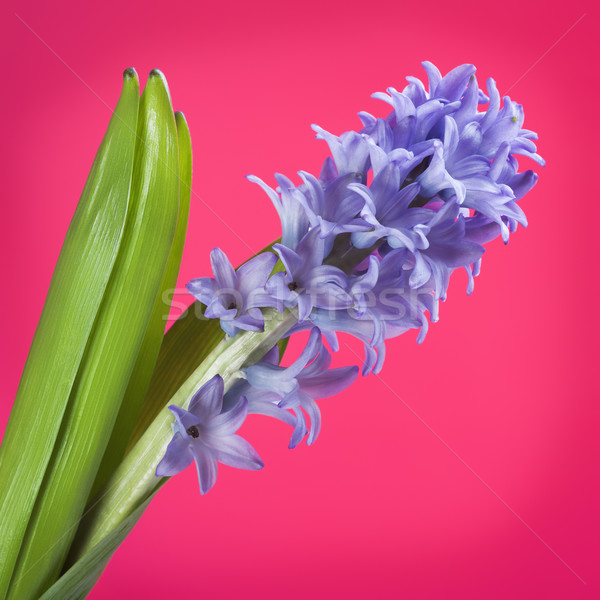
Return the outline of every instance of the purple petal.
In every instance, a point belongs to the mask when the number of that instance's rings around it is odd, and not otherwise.
[[[298,387],[298,384],[294,378],[294,373],[288,368],[281,367],[263,362],[259,362],[246,369],[246,375],[248,383],[253,387],[258,389],[271,391],[283,396],[289,393]]]
[[[212,250],[210,255],[212,268],[218,287],[232,290],[236,288],[236,277],[235,272],[229,260],[223,251],[219,247]]]
[[[314,297],[314,306],[317,308],[321,308],[333,310],[338,310],[351,307],[353,302],[352,298],[346,291],[336,284],[332,283],[327,283],[319,286]]]
[[[495,81],[490,77],[487,81],[487,88],[490,99],[488,108],[481,121],[481,128],[484,132],[493,124],[497,117],[499,111],[500,99],[500,95],[497,89]]]
[[[339,351],[339,343],[336,332],[332,330],[324,330],[323,335],[329,344],[333,352]]]
[[[220,375],[215,375],[198,390],[190,402],[189,408],[189,412],[198,417],[198,421],[203,424],[208,422],[211,418],[217,415],[221,412],[223,399],[224,387],[224,382]]]
[[[409,84],[402,92],[411,99],[415,105],[423,104],[427,99],[427,93],[422,82],[418,78],[411,76],[407,76],[406,79],[409,83]]]
[[[297,250],[297,255],[301,258],[303,271],[306,272],[313,268],[321,265],[324,257],[324,242],[320,235],[321,233],[319,227],[313,227],[302,239],[298,245]]]
[[[379,277],[379,261],[376,256],[370,255],[368,258],[368,264],[366,272],[353,280],[352,287],[356,292],[360,292],[372,289],[375,285]]]
[[[409,284],[411,288],[415,289],[420,287],[428,281],[431,275],[430,269],[420,252],[415,255],[416,263],[409,279]]]
[[[263,461],[251,445],[239,435],[230,435],[230,436],[214,438],[212,437],[207,438],[207,442],[210,446],[217,460],[223,464],[240,469],[253,470],[258,470],[264,467]]]
[[[317,403],[307,395],[301,395],[301,406],[307,413],[310,419],[310,433],[307,442],[309,446],[316,440],[320,432],[321,426],[321,414]]]
[[[438,68],[434,64],[429,61],[425,61],[421,63],[427,74],[429,82],[429,94],[431,98],[436,92],[438,86],[442,80],[441,74]]]
[[[298,387],[290,393],[286,395],[279,401],[277,406],[284,409],[297,409],[300,405],[300,397]]]
[[[521,199],[524,195],[534,187],[538,179],[538,175],[529,169],[528,171],[516,175],[510,183],[510,185],[517,200]]]
[[[354,366],[350,366],[332,369],[311,378],[302,378],[300,385],[300,390],[314,399],[326,398],[338,394],[352,384],[358,375],[358,367]]]
[[[301,293],[303,294],[298,295],[296,301],[298,309],[298,321],[305,321],[309,317],[313,307],[312,301],[309,295],[305,293]]]
[[[299,408],[295,410],[296,416],[296,425],[291,437],[288,448],[292,449],[295,448],[303,439],[307,432],[306,420],[302,412]]]
[[[262,313],[259,309],[255,308],[247,312],[232,320],[232,324],[236,326],[237,328],[248,331],[262,331],[264,328],[264,319]]]
[[[311,331],[306,346],[296,361],[286,369],[286,375],[290,377],[297,377],[303,369],[311,362],[315,359],[322,346],[322,342],[320,330],[314,326]]]
[[[263,252],[248,261],[238,268],[237,272],[238,284],[237,288],[244,298],[248,298],[257,288],[262,289],[271,273],[277,261],[277,256],[271,252]]]
[[[435,93],[437,97],[445,98],[450,101],[458,100],[464,93],[469,80],[476,70],[475,66],[470,64],[463,64],[453,69],[445,75],[437,87]]]
[[[192,451],[191,453],[188,441],[184,440],[180,433],[176,433],[168,445],[164,456],[156,468],[156,477],[172,476],[179,473],[189,466],[193,459]]]
[[[311,289],[318,289],[319,286],[328,283],[332,283],[343,289],[347,286],[348,280],[344,272],[340,269],[331,265],[322,265],[313,269],[310,274],[311,276]]]
[[[210,425],[209,434],[212,435],[221,437],[230,435],[236,432],[242,425],[248,413],[248,402],[246,398],[242,397],[235,407],[226,412],[219,414],[210,421]]]
[[[302,268],[302,260],[298,254],[293,250],[286,247],[280,244],[274,244],[273,249],[279,256],[287,272],[291,277]]]
[[[268,304],[282,313],[284,308],[283,303],[287,303],[295,298],[295,293],[288,288],[288,280],[291,280],[285,272],[278,272],[270,277],[265,287],[268,297],[272,299],[272,303]],[[266,302],[264,306],[268,305]]]
[[[223,297],[217,296],[211,300],[206,309],[204,313],[205,317],[210,318],[215,318],[227,320],[231,320],[236,317],[237,312],[237,308],[233,308],[229,309],[223,305]]]
[[[338,176],[337,167],[336,169],[335,163],[332,157],[328,156],[325,160],[322,167],[319,177],[320,180],[324,181],[328,181],[332,180]]]
[[[296,417],[286,410],[270,402],[261,400],[254,400],[249,403],[249,414],[258,414],[275,418],[293,427],[296,425]]]
[[[244,394],[248,400],[248,413],[253,414],[254,401],[267,402],[276,405],[280,402],[282,397],[279,393],[272,391],[258,388],[254,388],[248,384]]]
[[[216,281],[212,278],[204,277],[202,278],[197,278],[192,280],[186,285],[186,289],[201,302],[208,305],[216,291]]]
[[[363,377],[370,373],[373,369],[377,359],[377,354],[374,348],[373,348],[366,343],[364,343],[365,357],[363,366],[362,371]]]
[[[195,442],[191,447],[191,451],[193,455],[196,464],[201,494],[205,494],[215,485],[218,470],[217,461],[211,449],[199,442]]]
[[[490,160],[482,156],[470,156],[462,159],[452,166],[450,170],[451,175],[456,178],[461,179],[475,175],[483,175],[488,176],[493,179],[491,172],[489,174],[490,166]]]
[[[312,362],[301,371],[297,378],[300,384],[302,385],[302,381],[311,379],[322,373],[328,369],[331,363],[331,355],[325,346],[321,344],[318,355]]]
[[[461,105],[457,112],[452,115],[460,130],[467,124],[467,123],[476,119],[479,99],[479,92],[478,83],[475,75],[471,75],[468,86],[463,97]]]

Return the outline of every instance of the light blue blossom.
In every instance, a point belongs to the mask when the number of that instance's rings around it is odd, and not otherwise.
[[[310,330],[307,345],[296,361],[286,367],[280,365],[277,346],[258,362],[243,369],[221,403],[207,416],[198,412],[203,401],[194,399],[189,412],[171,406],[176,417],[175,434],[157,473],[175,473],[196,458],[203,491],[214,483],[217,461],[255,469],[263,464],[246,442],[235,440],[237,452],[227,452],[229,440],[247,413],[271,416],[293,427],[290,447],[294,447],[306,436],[311,445],[320,433],[321,417],[316,400],[342,391],[357,378],[357,366],[330,369],[331,357],[323,342],[324,337],[335,352],[339,347],[337,333],[349,333],[363,342],[366,353],[362,373],[379,372],[384,362],[387,340],[415,328],[419,344],[425,337],[430,323],[439,319],[439,302],[445,300],[452,271],[463,267],[468,275],[468,294],[481,267],[484,244],[499,236],[506,242],[519,225],[528,225],[518,201],[537,183],[537,176],[531,169],[520,173],[517,155],[545,164],[535,146],[536,133],[523,128],[524,115],[522,106],[499,94],[494,80],[487,80],[487,95],[480,90],[473,65],[461,65],[443,76],[433,64],[424,62],[428,85],[411,76],[402,92],[391,87],[373,95],[392,107],[385,119],[361,112],[362,129],[335,135],[313,125],[317,138],[326,140],[332,154],[324,162],[318,178],[300,170],[300,185],[277,173],[275,190],[253,175],[248,177],[266,192],[281,217],[282,241],[236,270],[218,248],[210,254],[215,277],[190,281],[188,288],[206,307],[205,316],[219,319],[227,335],[234,336],[242,330],[260,331],[264,323],[261,307],[297,310],[298,323],[285,335]],[[278,256],[285,270],[272,274]]]
[[[260,307],[275,306],[276,302],[265,291],[265,285],[277,261],[277,256],[270,252],[264,252],[246,262],[235,271],[227,257],[218,247],[211,252],[211,263],[215,278],[204,277],[192,280],[186,286],[189,292],[198,300],[207,306],[203,316],[210,318],[219,318],[222,328],[229,336],[233,336],[240,330],[260,331],[264,328],[264,320]]]
[[[289,409],[295,414],[294,427],[289,447],[295,448],[308,432],[307,444],[311,445],[318,437],[321,427],[321,413],[315,400],[335,395],[346,389],[356,378],[358,371],[357,366],[330,368],[332,357],[322,342],[321,332],[313,327],[306,346],[297,360],[287,367],[277,365],[276,353],[272,353],[259,362],[245,369],[246,381],[244,386],[239,388],[237,393],[245,395],[248,399],[248,409],[250,413],[274,416],[291,424],[288,418],[282,416],[282,409],[289,416]],[[308,427],[304,413],[310,417],[310,428]]]
[[[248,401],[242,397],[228,412],[222,412],[224,383],[218,374],[201,387],[191,400],[188,411],[176,406],[169,406],[175,417],[173,428],[173,437],[168,446],[165,455],[156,468],[156,477],[172,476],[185,469],[193,460],[196,464],[201,494],[208,492],[213,486],[217,478],[217,462],[240,469],[259,470],[265,465],[256,452],[248,442],[235,433],[243,423],[248,413]]]

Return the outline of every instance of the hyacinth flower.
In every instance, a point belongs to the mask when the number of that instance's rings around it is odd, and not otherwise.
[[[252,445],[237,433],[247,418],[276,418],[293,428],[289,448],[316,442],[322,428],[318,400],[344,391],[359,375],[356,364],[332,368],[331,352],[339,349],[338,334],[354,336],[364,344],[363,376],[383,369],[388,340],[415,329],[419,344],[439,315],[453,271],[463,268],[468,273],[470,294],[488,242],[500,236],[506,244],[519,225],[528,225],[520,202],[538,180],[533,170],[519,171],[518,155],[544,164],[535,147],[536,134],[524,128],[524,108],[507,97],[501,99],[493,79],[487,82],[487,96],[479,87],[473,65],[461,65],[443,76],[434,65],[425,62],[427,84],[411,76],[402,92],[392,87],[373,96],[391,105],[391,112],[380,117],[360,112],[361,128],[335,135],[316,125],[312,127],[332,152],[316,176],[300,169],[296,183],[283,174],[275,174],[276,189],[251,174],[248,179],[262,187],[279,215],[282,233],[274,243],[236,269],[219,247],[210,252],[213,277],[198,277],[187,284],[199,310],[188,310],[164,336],[162,294],[174,284],[183,246],[191,179],[191,148],[184,118],[174,115],[163,76],[154,71],[140,100],[135,75],[127,71],[124,93],[99,154],[57,268],[57,283],[48,296],[48,314],[68,332],[41,323],[2,449],[0,465],[0,529],[10,542],[0,565],[0,597],[78,598],[86,593],[162,484],[195,461],[202,495],[217,483],[217,463],[257,471],[264,465]],[[307,343],[297,359],[289,362],[284,352],[290,336],[309,331]],[[23,458],[18,443],[33,427],[41,438]],[[18,490],[23,502],[9,502],[8,489]],[[77,313],[79,297],[95,299]],[[99,196],[109,203],[106,212],[92,200]],[[161,148],[159,160],[148,149]],[[85,259],[96,253],[98,265]],[[98,240],[90,235],[100,225]],[[158,177],[149,177],[159,163]]]
[[[262,468],[264,464],[256,452],[248,442],[235,433],[243,423],[248,412],[248,400],[242,396],[229,411],[222,412],[224,387],[223,379],[216,375],[198,390],[190,402],[188,411],[176,406],[169,407],[176,419],[173,425],[174,435],[163,458],[156,468],[156,476],[162,477],[175,475],[187,467],[193,460],[196,464],[201,494],[208,492],[216,482],[218,462],[242,469],[257,470]]]
[[[331,355],[323,343],[319,328],[313,328],[308,339],[306,346],[296,361],[287,367],[279,366],[279,354],[274,347],[261,361],[245,369],[245,380],[228,394],[230,403],[244,397],[248,399],[248,413],[272,416],[294,426],[289,448],[295,448],[308,432],[307,444],[311,445],[318,437],[321,426],[321,417],[319,408],[315,400],[332,396],[343,391],[355,380],[359,369],[355,366],[343,367],[330,369]],[[309,429],[303,412],[311,419]],[[286,409],[292,410],[295,415],[291,418]]]
[[[314,227],[302,238],[295,249],[291,249],[281,244],[275,244],[273,248],[280,258],[286,270],[271,276],[264,289],[287,308],[297,307],[299,322],[308,318],[313,308],[332,309],[348,308],[351,304],[351,299],[345,290],[347,283],[347,276],[338,267],[322,264],[325,257],[325,246],[319,227]]]
[[[211,264],[215,278],[200,278],[190,281],[186,287],[195,298],[206,306],[204,313],[205,318],[218,318],[223,329],[227,335],[233,336],[240,330],[257,331],[263,329],[264,321],[260,307],[272,306],[273,302],[264,291],[264,287],[274,268],[277,258],[273,253],[265,252],[253,258],[235,270],[222,249],[216,248],[211,253]]]

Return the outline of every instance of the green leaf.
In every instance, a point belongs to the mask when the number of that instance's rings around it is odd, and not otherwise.
[[[144,339],[124,397],[120,409],[112,434],[90,495],[91,498],[106,480],[122,459],[148,389],[164,335],[165,326],[170,304],[169,298],[173,291],[177,281],[186,235],[190,204],[192,176],[192,150],[190,132],[183,114],[178,111],[175,115],[177,129],[179,156],[179,181],[180,195],[179,210],[175,235],[161,285]]]
[[[46,301],[22,376],[18,392],[0,451],[0,599],[5,596],[25,531],[53,449],[84,352],[121,245],[128,206],[132,171],[139,97],[139,85],[136,72],[129,68],[124,74],[123,91],[93,164],[59,256]]]
[[[171,248],[177,222],[179,199],[179,165],[177,131],[169,95],[164,78],[160,72],[153,70],[141,98],[129,210],[122,245],[73,389],[59,439],[32,514],[9,590],[9,598],[36,598],[55,581],[64,562],[108,441],[154,308]]]

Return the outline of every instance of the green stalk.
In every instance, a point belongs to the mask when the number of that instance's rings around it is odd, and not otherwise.
[[[162,73],[152,71],[141,99],[129,210],[122,245],[99,313],[72,391],[60,436],[29,523],[9,591],[9,598],[26,599],[37,597],[55,581],[62,567],[87,500],[153,311],[174,236],[179,204],[179,165],[177,135],[170,99]]]
[[[128,206],[133,164],[139,96],[139,84],[134,69],[128,69],[124,74],[123,91],[95,159],[64,242],[30,351],[0,451],[0,599],[5,597],[25,532],[56,441],[80,364],[122,242]]]

